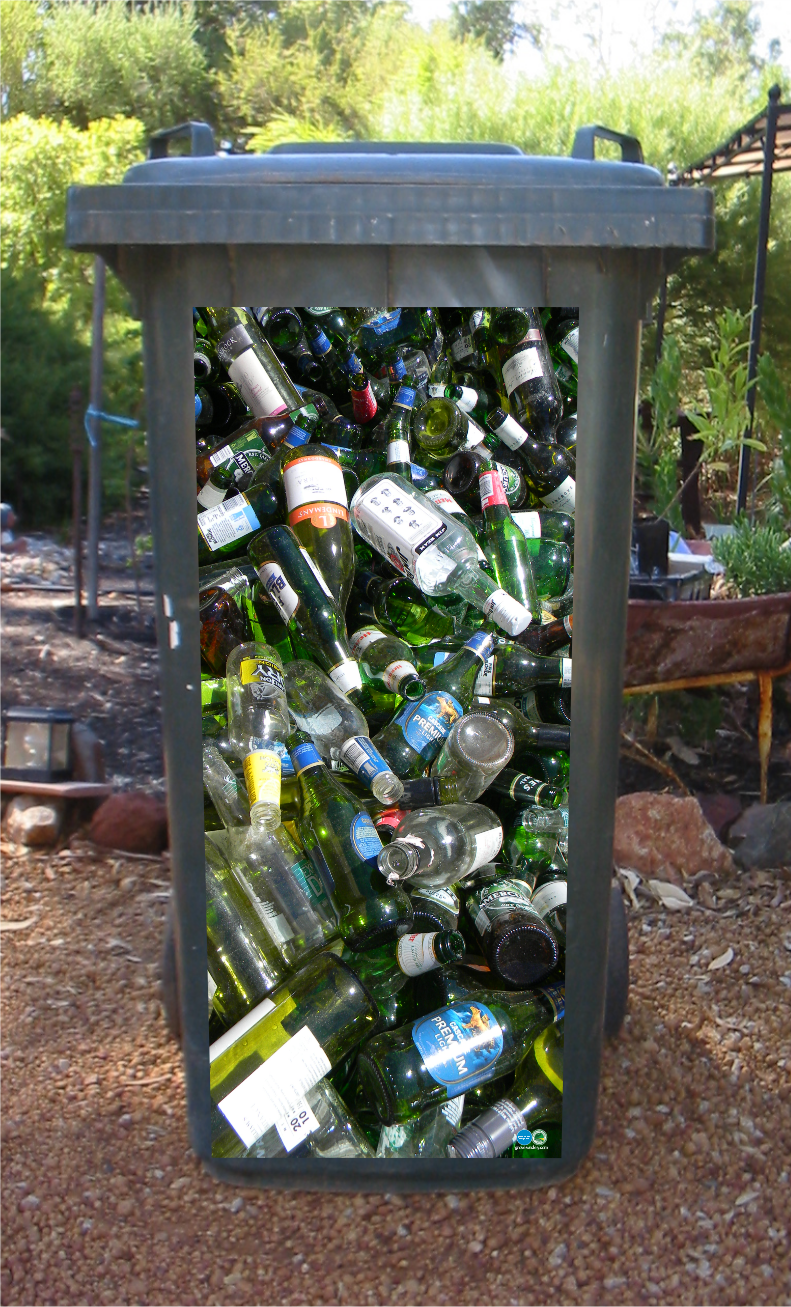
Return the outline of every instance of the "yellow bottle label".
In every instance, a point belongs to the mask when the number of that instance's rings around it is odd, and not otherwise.
[[[243,686],[253,683],[263,683],[268,684],[279,690],[284,690],[284,679],[281,670],[272,662],[267,659],[251,657],[243,659],[240,665],[240,680]]]
[[[279,753],[268,750],[260,750],[246,756],[243,763],[244,775],[251,806],[263,802],[271,803],[279,806],[281,790],[281,765]]]

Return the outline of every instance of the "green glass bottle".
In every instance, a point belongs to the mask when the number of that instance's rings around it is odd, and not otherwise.
[[[481,503],[486,525],[483,548],[492,565],[498,584],[527,608],[535,620],[540,611],[538,597],[527,542],[522,532],[513,519],[500,476],[492,459],[488,459],[480,468],[479,481]]]
[[[412,650],[406,642],[374,625],[361,626],[350,638],[350,648],[370,682],[382,689],[413,702],[426,693],[426,686],[419,676],[413,660]]]
[[[481,697],[476,694],[471,706],[471,711],[487,714],[497,717],[511,732],[515,741],[515,756],[525,749],[542,748],[559,748],[568,751],[570,744],[570,730],[568,726],[560,726],[548,725],[530,720],[512,703],[504,699]]]
[[[563,1015],[564,986],[553,985],[523,993],[483,989],[417,1020],[413,1025],[372,1037],[359,1052],[358,1073],[364,1092],[372,1099],[383,1124],[405,1121],[432,1104],[442,1103],[513,1069],[541,1030]]]
[[[548,347],[540,314],[534,307],[493,310],[490,330],[492,337],[498,344],[503,381],[514,416],[519,424],[524,420],[539,441],[551,442],[562,415],[562,399]]]
[[[321,572],[341,613],[345,610],[354,575],[354,546],[348,511],[348,500],[340,463],[324,445],[298,449],[283,463],[283,480],[288,510],[288,524]]]
[[[297,827],[303,847],[321,876],[338,918],[340,934],[347,945],[357,951],[372,949],[395,938],[409,929],[413,914],[411,902],[404,891],[390,888],[378,868],[376,859],[383,845],[365,807],[331,775],[307,734],[296,731],[288,739],[288,750],[301,787],[302,811]]]
[[[499,695],[518,695],[537,686],[570,686],[572,675],[572,659],[560,657],[537,657],[521,643],[499,640],[492,659],[488,661],[476,684],[476,694],[492,697]]]
[[[291,633],[298,637],[308,654],[348,697],[365,713],[368,700],[363,693],[359,667],[349,648],[343,617],[320,570],[289,527],[280,525],[256,535],[248,547],[248,556],[255,567],[264,589]]]
[[[562,513],[573,514],[575,510],[575,482],[565,450],[560,446],[549,441],[541,441],[522,428],[517,421],[500,408],[496,408],[487,416],[487,427],[508,447],[517,451],[522,462],[527,483],[535,496],[548,508]]]
[[[210,1072],[212,1156],[239,1156],[273,1126],[288,1120],[291,1111],[323,1076],[345,1059],[353,1049],[375,1027],[379,1017],[378,1008],[357,976],[333,953],[322,953],[287,980],[209,1047]]]
[[[356,973],[376,1000],[379,1007],[384,1029],[396,1029],[414,1016],[414,1001],[411,980],[415,977],[442,966],[460,961],[464,953],[464,940],[460,933],[452,931],[401,935],[396,944],[388,944],[361,954],[346,950],[341,956]]]
[[[539,780],[547,782],[554,787],[563,790],[568,788],[570,761],[568,753],[562,750],[542,749],[520,751],[517,762],[521,771]]]
[[[395,773],[402,778],[419,777],[437,756],[455,721],[467,711],[473,696],[476,678],[494,645],[494,637],[487,633],[477,631],[457,654],[425,674],[423,679],[427,687],[427,693],[414,704],[407,704],[386,727],[374,737],[374,743]]]
[[[412,423],[412,433],[422,453],[431,465],[444,464],[461,448],[470,449],[484,443],[488,433],[470,416],[449,399],[437,396],[415,411]]]
[[[348,402],[349,392],[349,374],[343,363],[340,355],[318,322],[306,322],[305,327],[305,335],[311,352],[318,363],[320,371],[319,388],[329,394],[336,403],[341,404]]]
[[[207,307],[197,310],[208,326],[220,363],[225,367],[232,382],[237,385],[244,400],[255,416],[265,417],[299,408],[302,401],[284,368],[268,341],[264,338],[252,313],[245,307]]]
[[[568,809],[550,810],[537,807],[523,807],[516,811],[504,823],[503,858],[517,876],[534,891],[539,874],[549,869],[556,855],[559,837],[566,832]]]
[[[549,808],[558,808],[563,800],[564,789],[556,788],[527,774],[506,768],[499,773],[489,788],[493,793],[502,795],[523,806],[533,805]]]
[[[454,630],[454,618],[438,602],[428,598],[412,583],[405,578],[386,578],[370,573],[363,572],[357,576],[355,586],[361,590],[372,609],[377,624],[392,628],[410,647],[420,646],[452,634]]]
[[[460,904],[457,895],[450,886],[436,888],[427,886],[415,885],[409,890],[414,910],[414,926],[417,931],[455,931],[458,923]]]
[[[467,1125],[450,1142],[448,1150],[449,1156],[465,1159],[502,1157],[516,1142],[525,1149],[513,1155],[527,1155],[534,1138],[533,1131],[539,1136],[537,1143],[546,1144],[547,1131],[540,1128],[550,1122],[560,1125],[562,1117],[563,1075],[563,1036],[562,1023],[548,1027],[538,1035],[519,1067],[513,1086],[507,1095]]]

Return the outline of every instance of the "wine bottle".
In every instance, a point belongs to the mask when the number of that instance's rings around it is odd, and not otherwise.
[[[300,408],[301,403],[299,395],[271,346],[262,335],[254,317],[247,308],[206,307],[199,310],[212,335],[218,358],[254,415],[264,417]]]
[[[283,478],[288,510],[288,524],[320,570],[340,611],[344,613],[354,575],[354,548],[343,475],[339,462],[325,446],[300,449],[283,463]]]
[[[575,505],[575,484],[565,450],[557,444],[540,441],[526,431],[510,416],[497,407],[488,415],[487,424],[503,443],[518,451],[524,467],[527,483],[538,499],[548,508],[565,513],[573,514]]]
[[[210,1090],[212,1101],[212,1156],[239,1156],[271,1128],[282,1122],[287,1129],[292,1109],[301,1108],[306,1094],[374,1028],[379,1016],[376,1004],[355,974],[332,953],[322,953],[282,984],[210,1046]]]
[[[294,768],[300,783],[303,807],[297,828],[305,850],[321,876],[336,912],[341,936],[350,948],[363,951],[387,942],[408,929],[412,920],[412,904],[403,890],[388,886],[377,865],[377,856],[383,845],[365,808],[330,773],[307,735],[297,731],[289,737],[288,746]]]
[[[465,934],[471,943],[473,952],[482,952],[497,980],[507,987],[522,989],[533,986],[547,976],[556,967],[559,957],[558,942],[551,929],[531,904],[530,887],[518,880],[497,878],[490,884],[484,884],[467,892],[464,898],[463,915]]]
[[[374,1036],[360,1051],[357,1069],[364,1092],[372,1099],[380,1118],[386,1125],[405,1120],[431,1105],[442,1103],[513,1069],[542,1029],[563,1014],[563,985],[555,985],[533,990],[529,994],[483,989],[418,1019],[412,1026]]]
[[[554,433],[562,416],[562,399],[539,313],[533,308],[495,309],[492,314],[490,330],[493,339],[498,345],[504,385],[517,422],[526,421],[537,440],[547,443],[554,439]]]

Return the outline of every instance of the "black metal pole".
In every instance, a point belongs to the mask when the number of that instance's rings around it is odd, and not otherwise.
[[[73,530],[74,582],[74,633],[77,638],[82,638],[83,613],[82,594],[82,492],[84,432],[82,420],[83,395],[79,386],[74,386],[69,397],[70,421],[70,439],[72,455],[72,508]]]
[[[754,424],[755,398],[755,380],[760,342],[764,301],[774,158],[780,87],[776,85],[770,88],[768,100],[758,239],[757,243],[748,364],[748,383],[747,402],[750,416],[745,436],[751,437]],[[737,513],[745,510],[749,487],[750,447],[745,445],[741,450],[737,496]]]

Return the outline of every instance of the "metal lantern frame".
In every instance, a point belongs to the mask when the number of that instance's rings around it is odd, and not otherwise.
[[[73,769],[72,729],[75,719],[73,713],[63,709],[31,706],[11,706],[2,713],[3,731],[3,753],[2,780],[50,784],[70,780]],[[6,766],[6,759],[10,737],[18,727],[22,728],[25,723],[48,725],[47,765],[43,767]],[[53,768],[53,744],[54,728],[64,725],[69,728],[67,733],[66,766],[58,768]]]

